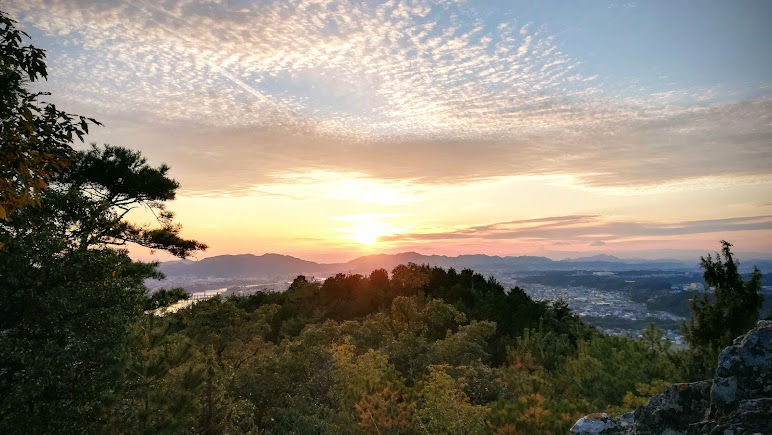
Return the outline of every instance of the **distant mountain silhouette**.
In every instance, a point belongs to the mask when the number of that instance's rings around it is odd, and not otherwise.
[[[698,270],[699,264],[695,261],[671,260],[625,260],[609,255],[601,255],[556,261],[546,257],[530,256],[500,257],[480,254],[451,257],[439,255],[425,255],[414,252],[406,252],[397,254],[377,254],[360,257],[345,263],[322,264],[286,255],[274,254],[255,255],[251,254],[215,256],[198,261],[177,261],[162,263],[159,269],[169,277],[234,278],[265,277],[275,277],[295,274],[326,275],[340,272],[367,274],[373,270],[382,268],[390,271],[399,264],[414,263],[448,268],[452,267],[458,270],[469,268],[479,272],[496,271],[526,272],[531,271],[568,270],[601,270],[610,271],[633,270]]]
[[[348,262],[327,264],[313,262],[286,255],[274,254],[255,255],[251,254],[215,256],[198,261],[174,261],[162,263],[159,268],[171,281],[183,279],[187,282],[203,280],[233,281],[256,278],[276,278],[285,279],[302,274],[310,276],[325,277],[337,273],[351,273],[368,274],[373,270],[382,268],[390,271],[399,264],[415,263],[459,270],[468,268],[484,274],[504,272],[516,273],[550,271],[569,271],[574,270],[597,271],[660,270],[695,272],[700,270],[698,260],[660,260],[622,259],[606,254],[555,261],[547,257],[533,256],[491,256],[482,254],[451,256],[425,255],[414,252],[396,254],[377,254],[360,257]],[[772,260],[763,260],[746,259],[741,262],[741,272],[748,273],[756,265],[763,271],[772,270]]]
[[[569,262],[598,261],[621,262],[628,262],[631,260],[624,260],[612,255],[604,254],[595,255],[586,257],[581,257],[573,259],[567,259],[563,261]]]
[[[239,255],[225,255],[210,257],[199,261],[182,263],[178,261],[161,263],[159,269],[168,276],[189,276],[223,278],[237,278],[261,276],[277,276],[298,273],[321,273],[329,271],[331,265],[324,265],[290,256],[277,254],[266,254],[258,256],[251,254],[243,254]]]

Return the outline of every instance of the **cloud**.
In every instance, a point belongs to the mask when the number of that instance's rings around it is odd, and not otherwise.
[[[619,8],[626,9],[632,9],[637,7],[637,3],[628,1],[627,2],[623,2],[615,1],[616,2],[611,2],[608,6],[609,9]]]
[[[607,85],[605,77],[583,74],[582,61],[562,51],[558,37],[535,25],[516,26],[473,18],[473,5],[448,1],[354,2],[339,0],[298,0],[228,4],[194,0],[107,2],[99,0],[11,0],[6,7],[23,22],[50,37],[50,68],[53,97],[124,132],[152,139],[127,146],[152,149],[164,144],[171,159],[184,153],[187,158],[174,160],[174,167],[191,176],[182,179],[186,189],[200,193],[274,191],[270,186],[309,170],[353,174],[391,182],[405,180],[421,184],[462,183],[486,178],[534,174],[570,174],[574,184],[594,188],[672,186],[690,188],[714,179],[727,183],[770,184],[772,163],[772,96],[769,89],[755,90],[753,99],[739,98],[727,89],[707,88],[648,91],[640,86],[618,89]]]
[[[556,241],[557,242],[553,242],[552,245],[557,246],[565,246],[574,244],[570,242]]]
[[[592,246],[601,246],[610,241],[630,240],[636,238],[649,238],[711,233],[756,230],[772,230],[772,215],[741,217],[735,218],[666,222],[609,221],[597,216],[560,216],[522,221],[515,221],[468,227],[436,232],[418,232],[394,235],[384,239],[393,242],[406,242],[469,239],[480,240],[520,240],[524,239],[548,241],[557,240],[562,244],[567,244],[571,241],[588,243]],[[607,242],[601,241],[601,237]]]

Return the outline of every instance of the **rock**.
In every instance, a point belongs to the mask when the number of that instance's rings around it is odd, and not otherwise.
[[[641,406],[636,409],[631,433],[640,434],[686,433],[691,425],[704,419],[709,403],[712,381],[703,381],[699,382],[669,385],[662,394],[652,397],[647,404]]]
[[[614,420],[618,427],[622,428],[626,430],[632,426],[634,422],[634,412],[629,412],[614,418]]]
[[[627,434],[633,423],[634,415],[633,411],[611,419],[606,413],[600,413],[590,414],[577,421],[571,429],[571,433],[589,435],[589,434],[612,435],[620,435]]]
[[[728,378],[723,378],[719,379],[714,383],[710,393],[711,395],[711,403],[720,406],[726,406],[735,402],[737,393],[737,380],[733,376]]]
[[[694,426],[691,433],[732,434],[751,434],[755,433],[772,434],[772,321],[760,321],[755,328],[742,337],[737,338],[732,345],[723,350],[720,355],[711,393],[711,401],[706,421]]]
[[[711,392],[711,416],[726,415],[730,413],[745,400],[766,397],[772,397],[772,321],[760,321],[755,328],[742,337],[735,340],[734,344],[723,350],[720,354],[715,378]]]
[[[628,435],[665,434],[700,434],[723,435],[757,434],[772,435],[772,321],[759,321],[756,327],[743,336],[738,338],[720,354],[714,379],[688,384],[677,384],[668,386],[663,394],[651,398],[647,404],[639,407],[635,412],[611,419],[607,414],[591,414],[578,421],[570,431],[576,434]]]
[[[722,418],[714,420],[708,420],[695,425],[691,429],[689,434],[700,434],[723,435],[732,434],[736,435],[747,434],[761,434],[765,435],[772,434],[772,398],[762,398],[743,401],[739,404],[736,410]]]
[[[627,420],[612,419],[605,413],[596,413],[594,414],[590,414],[577,421],[570,431],[572,433],[577,434],[588,435],[592,434],[611,435],[623,434],[626,433]],[[632,414],[633,413],[629,413],[625,415]]]

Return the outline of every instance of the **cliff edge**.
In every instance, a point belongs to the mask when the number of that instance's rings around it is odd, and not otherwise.
[[[670,435],[713,434],[731,435],[748,434],[772,434],[772,321],[759,321],[756,327],[737,339],[720,354],[714,379],[699,382],[669,385],[662,394],[652,397],[647,404],[639,406],[635,411],[613,418],[601,413],[586,415],[571,428],[571,434],[633,435],[666,434]]]

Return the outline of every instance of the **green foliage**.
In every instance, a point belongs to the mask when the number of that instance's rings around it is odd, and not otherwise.
[[[258,428],[266,433],[564,433],[579,416],[594,410],[621,412],[631,409],[663,382],[676,381],[670,352],[654,328],[645,340],[603,336],[580,322],[564,303],[544,304],[533,302],[518,288],[505,293],[498,283],[467,271],[459,273],[409,264],[400,268],[401,277],[336,275],[321,284],[298,276],[285,293],[264,293],[227,299],[215,298],[167,316],[175,332],[188,338],[205,376],[187,418],[197,421],[196,431],[232,431],[237,427]],[[504,333],[491,318],[505,318],[501,306],[523,314],[524,319],[504,320]],[[368,301],[355,309],[336,311],[342,302]],[[250,410],[251,419],[233,420],[239,409]],[[500,363],[493,357],[500,345],[506,347]],[[539,314],[531,317],[518,303]]]
[[[127,355],[124,346],[124,341],[136,316],[145,291],[142,281],[151,275],[149,268],[135,266],[124,253],[113,251],[63,251],[55,249],[59,244],[38,233],[39,243],[32,244],[27,237],[10,240],[0,258],[0,349],[0,433],[24,433],[77,432],[103,418],[100,406],[113,400]],[[23,213],[14,213],[14,220]]]
[[[163,230],[175,237],[148,242],[145,232],[124,219],[125,213],[133,207],[147,205],[157,210],[162,209],[164,200],[172,197],[177,185],[164,176],[165,170],[149,168],[139,154],[111,147],[73,155],[69,169],[51,177],[49,188],[40,193],[40,206],[24,206],[0,222],[0,299],[4,300],[0,308],[0,432],[76,432],[90,426],[103,427],[113,413],[106,410],[120,399],[124,370],[133,346],[127,345],[133,326],[141,317],[143,307],[147,302],[144,279],[161,277],[153,264],[133,262],[124,251],[108,247],[135,242],[183,256],[204,245],[176,237],[177,228],[171,221],[171,215],[161,216]],[[120,162],[128,168],[98,175],[90,169],[119,155],[128,157]],[[122,188],[120,178],[129,172],[137,176],[132,187]]]
[[[652,352],[658,354],[667,354],[673,343],[666,337],[664,331],[660,329],[653,323],[649,323],[647,327],[643,332],[641,336],[641,340],[646,347]]]
[[[636,384],[634,391],[628,391],[623,398],[623,405],[618,407],[611,407],[608,412],[615,414],[622,414],[641,405],[648,403],[650,397],[663,393],[668,384],[667,382],[660,380],[656,380],[650,383],[644,383]]]
[[[165,201],[174,199],[178,183],[167,176],[169,168],[165,164],[153,169],[139,153],[125,148],[106,145],[101,148],[93,145],[89,151],[75,153],[70,168],[52,179],[51,187],[44,197],[47,203],[66,204],[70,209],[60,218],[68,219],[72,227],[68,236],[82,251],[91,247],[121,246],[132,243],[152,249],[165,250],[183,259],[195,251],[207,249],[205,245],[194,240],[187,240],[179,237],[180,225],[175,223],[173,213],[165,209]],[[158,226],[137,225],[125,219],[128,212],[141,208],[151,211],[156,218]]]
[[[588,402],[597,410],[622,405],[625,393],[634,390],[638,384],[662,380],[671,382],[677,379],[674,366],[667,355],[652,353],[643,342],[629,339],[624,337],[598,336],[587,342],[581,342],[576,357],[566,361],[560,384],[565,388],[569,396],[580,397]]]
[[[191,296],[182,288],[175,288],[173,289],[161,289],[148,296],[143,305],[143,310],[154,310],[168,307],[181,300],[188,300]]]
[[[755,267],[748,281],[744,280],[738,269],[739,263],[734,258],[730,242],[722,241],[722,254],[716,253],[715,259],[710,255],[701,258],[701,266],[704,271],[703,277],[707,287],[714,290],[713,301],[709,296],[709,289],[691,299],[690,306],[693,313],[692,317],[681,325],[686,340],[690,345],[692,355],[686,357],[688,377],[695,380],[707,377],[714,371],[719,352],[725,347],[731,344],[734,338],[745,333],[755,325],[764,298],[760,294],[762,273]]]
[[[364,396],[356,405],[359,421],[359,427],[367,434],[401,434],[416,433],[411,421],[415,403],[406,401],[403,395],[389,384],[380,391]]]
[[[496,434],[530,434],[565,433],[567,427],[569,427],[584,414],[564,400],[551,401],[540,393],[528,393],[511,400],[500,400],[493,404],[488,424]]]
[[[42,92],[33,93],[27,90],[26,84],[48,78],[44,51],[31,45],[24,45],[24,40],[30,36],[15,27],[16,22],[0,10],[0,220],[19,207],[30,204],[39,204],[40,193],[46,188],[48,179],[69,165],[73,152],[71,145],[75,136],[82,141],[90,123],[100,125],[95,119],[69,114],[57,109],[54,105],[39,101],[40,97],[49,94]]]
[[[437,434],[453,434],[462,433],[471,434],[486,433],[485,421],[489,411],[487,407],[471,404],[469,397],[465,394],[459,381],[450,376],[446,371],[448,366],[429,366],[429,373],[416,387],[417,408],[414,415],[414,426],[419,427],[428,433]]]
[[[432,359],[435,364],[448,364],[455,366],[471,365],[475,362],[490,363],[490,358],[489,347],[487,341],[495,332],[496,326],[495,322],[485,321],[480,322],[474,321],[468,325],[461,326],[457,332],[453,334],[449,334],[445,339],[435,341],[431,349],[432,355]]]
[[[173,325],[169,320],[146,314],[141,322],[134,325],[129,341],[131,352],[128,358],[126,370],[121,383],[120,401],[114,405],[109,419],[102,428],[121,427],[130,432],[148,434],[178,433],[181,428],[195,428],[195,412],[190,412],[199,408],[198,397],[206,376],[206,368],[193,358],[195,350],[190,340],[178,333],[173,333]]]
[[[656,296],[646,301],[646,306],[649,311],[666,311],[682,317],[691,317],[690,300],[694,299],[700,295],[698,291],[694,290],[690,291],[680,291],[673,293],[669,293],[662,295]]]
[[[674,364],[682,354],[671,351],[659,330],[650,327],[641,340],[604,336],[581,322],[564,303],[547,304],[534,302],[520,289],[505,290],[495,281],[473,273],[409,265],[400,267],[400,274],[338,275],[320,283],[297,277],[286,292],[210,299],[161,318],[141,316],[142,322],[130,324],[124,373],[117,364],[114,377],[100,385],[111,385],[110,400],[94,401],[95,429],[108,430],[121,422],[134,433],[198,432],[210,433],[564,433],[578,417],[590,411],[604,410],[616,413],[630,410],[665,383],[679,380]],[[138,291],[137,308],[161,306],[181,295],[177,292],[160,293],[152,303]],[[74,252],[81,252],[77,243],[64,243]],[[108,249],[90,249],[84,252],[115,252]],[[151,266],[137,269],[152,274]],[[129,269],[142,266],[128,262]]]

